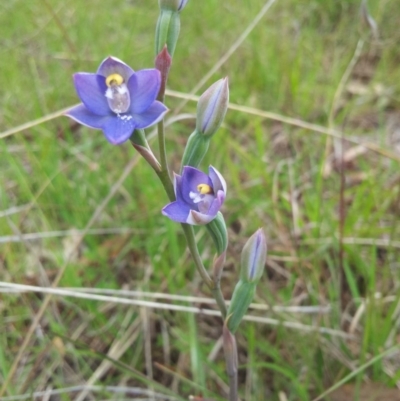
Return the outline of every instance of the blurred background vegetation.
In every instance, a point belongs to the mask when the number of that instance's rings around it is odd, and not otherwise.
[[[369,12],[376,22],[379,35],[361,20],[359,0],[276,0],[241,43],[240,38],[268,2],[261,0],[190,0],[183,12],[181,33],[167,88],[181,93],[166,98],[170,118],[178,120],[166,130],[171,169],[177,171],[187,137],[193,131],[196,102],[182,100],[227,52],[230,56],[195,94],[200,95],[213,81],[228,75],[233,107],[212,143],[203,167],[213,164],[228,181],[228,196],[224,209],[230,236],[229,252],[222,283],[224,294],[229,299],[237,279],[237,261],[246,238],[262,225],[268,235],[269,253],[266,268],[254,302],[271,308],[251,311],[261,322],[244,322],[238,332],[241,399],[246,400],[313,400],[336,384],[349,383],[324,398],[331,401],[364,400],[396,399],[400,382],[399,324],[400,246],[400,104],[399,33],[400,3],[396,0],[369,1]],[[209,297],[187,253],[180,227],[159,214],[167,199],[154,175],[128,143],[118,147],[107,144],[102,133],[75,125],[65,117],[51,118],[51,114],[78,102],[71,77],[75,71],[94,72],[105,56],[114,55],[137,69],[154,66],[154,32],[158,11],[157,0],[9,1],[0,3],[0,281],[48,288],[62,271],[59,287],[70,287],[76,296],[54,295],[38,325],[31,326],[45,298],[44,291],[0,287],[0,382],[3,386],[3,397],[57,389],[64,393],[50,400],[134,399],[124,388],[153,389],[165,399],[186,399],[190,394],[218,400],[225,399],[226,384],[219,317],[171,310],[170,304],[214,308],[204,301],[158,299],[167,309],[122,304],[108,297],[101,300],[83,299],[77,291],[96,289],[119,298],[135,299],[119,290],[143,291],[139,299],[151,300],[159,293],[187,296]],[[196,230],[203,258],[210,264],[214,254],[213,246],[203,229]],[[92,391],[83,390],[85,385],[103,386]],[[30,328],[34,327],[32,338],[23,345]],[[50,120],[37,125],[34,121],[45,116]],[[239,111],[235,105],[251,108]]]

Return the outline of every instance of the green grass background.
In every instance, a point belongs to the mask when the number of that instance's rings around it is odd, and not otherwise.
[[[370,1],[369,10],[379,26],[379,40],[374,40],[359,18],[359,0],[277,0],[246,39],[197,94],[220,77],[229,76],[231,102],[343,131],[345,138],[373,144],[380,152],[365,151],[342,165],[340,148],[334,159],[328,135],[231,109],[214,139],[202,167],[213,164],[228,180],[228,197],[223,209],[230,234],[228,258],[222,282],[224,295],[229,299],[237,279],[237,263],[244,240],[262,225],[268,236],[269,259],[254,301],[271,305],[331,305],[330,313],[318,315],[266,312],[261,315],[284,321],[332,328],[348,332],[353,327],[354,340],[259,323],[243,323],[239,330],[240,396],[246,400],[311,400],[399,341],[400,134],[399,1],[393,0]],[[185,399],[191,394],[224,400],[226,379],[221,349],[213,361],[208,359],[221,333],[219,318],[58,296],[53,298],[25,351],[6,393],[10,396],[52,388],[58,389],[86,383],[117,339],[131,344],[94,385],[147,387]],[[118,147],[108,145],[101,132],[75,126],[64,116],[0,139],[0,280],[48,287],[62,266],[73,235],[27,240],[18,235],[84,228],[136,153],[128,143]],[[107,55],[119,57],[137,70],[154,66],[154,33],[158,12],[157,0],[9,1],[0,3],[0,129],[1,133],[78,102],[71,77],[75,71],[94,71]],[[130,234],[86,235],[77,253],[68,264],[59,286],[141,290],[186,295],[209,296],[187,254],[180,226],[161,216],[160,210],[168,200],[151,169],[140,159],[94,222],[92,228],[134,229]],[[169,88],[187,94],[237,40],[266,2],[259,0],[190,0],[181,17],[181,32],[168,84]],[[0,384],[4,382],[34,316],[44,299],[42,294],[0,292]],[[397,350],[355,375],[356,384],[371,380],[392,388],[400,381],[400,357]],[[183,119],[166,128],[170,167],[177,172],[185,143],[195,124],[194,118]],[[198,229],[199,245],[206,263],[211,264],[215,249],[203,230]],[[341,92],[338,88],[360,41],[364,42]],[[171,117],[182,100],[167,96]],[[196,102],[188,102],[179,113],[195,113]],[[100,399],[124,399],[123,394],[114,395],[105,389]],[[332,172],[324,177],[322,172],[327,160],[332,162]],[[357,145],[344,140],[343,153]],[[58,399],[75,399],[76,393],[67,393]],[[340,211],[345,215],[340,236]],[[342,141],[332,143],[339,149]]]

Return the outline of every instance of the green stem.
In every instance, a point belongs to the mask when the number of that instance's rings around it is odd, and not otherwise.
[[[158,141],[159,143],[160,161],[162,171],[165,171],[168,176],[169,176],[169,170],[167,161],[166,150],[165,141],[164,124],[164,120],[161,120],[158,124]]]
[[[164,127],[164,120],[161,120],[158,124],[158,135],[160,158],[160,162],[161,168],[159,171],[155,170],[155,171],[159,178],[167,194],[170,201],[175,201],[175,195],[169,172],[166,154],[165,140]],[[162,94],[160,98],[163,98]]]
[[[221,290],[220,283],[214,283],[213,281],[213,287],[211,290],[214,297],[220,310],[223,319],[226,319],[227,314],[227,310],[224,297]]]
[[[182,228],[184,232],[189,250],[194,260],[196,266],[203,280],[212,291],[215,284],[209,275],[202,262],[196,243],[193,229],[190,225],[186,224],[181,224]]]
[[[161,182],[168,196],[168,197],[171,202],[175,201],[175,195],[173,186],[167,170],[156,171],[155,169],[155,171]]]
[[[187,224],[181,224],[182,228],[185,234],[186,239],[189,250],[193,258],[198,271],[201,276],[203,280],[212,292],[213,296],[216,301],[221,313],[222,317],[225,319],[227,315],[227,311],[225,301],[221,289],[219,281],[215,282],[210,276],[205,268],[200,256],[195,239],[193,228]]]

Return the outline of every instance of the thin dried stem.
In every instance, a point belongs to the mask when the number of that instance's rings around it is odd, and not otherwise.
[[[39,287],[12,283],[0,282],[0,288],[6,288],[10,289],[14,292],[35,292],[66,297],[73,297],[83,299],[88,299],[100,301],[140,306],[157,309],[183,312],[200,314],[212,316],[220,316],[220,311],[192,306],[176,305],[168,303],[164,303],[149,301],[145,301],[141,299],[135,300],[126,298],[86,293],[81,291],[75,291],[66,289],[58,288]],[[281,326],[305,332],[317,332],[343,338],[354,338],[354,336],[342,331],[329,328],[308,325],[293,321],[274,319],[262,316],[245,315],[243,320],[276,326]],[[283,310],[280,312],[291,312],[291,310]],[[396,299],[387,299],[388,303]]]

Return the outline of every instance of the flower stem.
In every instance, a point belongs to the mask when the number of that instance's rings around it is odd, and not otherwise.
[[[154,169],[162,184],[167,194],[169,199],[171,202],[175,200],[175,195],[174,190],[169,173],[166,155],[165,141],[164,126],[164,120],[161,120],[158,124],[158,136],[160,156],[160,169]]]
[[[193,228],[187,224],[181,224],[182,228],[184,232],[189,250],[194,260],[196,266],[203,280],[212,291],[214,285],[213,281],[209,275],[202,262],[198,249],[195,239]]]
[[[161,170],[166,172],[165,175],[166,173],[169,177],[169,170],[167,160],[166,152],[164,126],[164,120],[161,120],[158,124],[158,140],[159,146],[160,158]]]
[[[173,186],[167,170],[156,171],[155,169],[155,171],[161,182],[163,186],[166,193],[167,193],[168,197],[171,202],[175,201],[175,195]]]
[[[219,307],[222,317],[225,319],[227,315],[227,310],[224,297],[223,296],[219,281],[216,285],[213,281],[213,284],[212,293]]]
[[[226,318],[227,312],[225,301],[221,290],[219,282],[217,283],[213,281],[205,268],[201,259],[195,239],[193,228],[187,224],[181,224],[183,230],[185,234],[186,239],[189,250],[193,258],[198,271],[204,281],[211,291],[216,302],[220,310],[221,314],[224,320]]]

